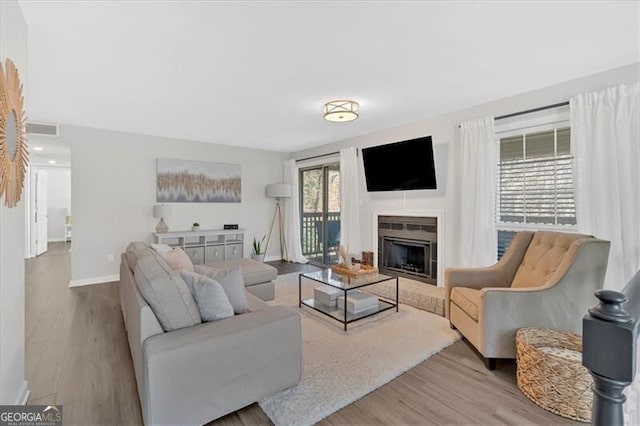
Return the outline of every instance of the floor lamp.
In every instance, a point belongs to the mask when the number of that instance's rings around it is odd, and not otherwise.
[[[283,217],[281,205],[281,199],[286,198],[290,198],[292,195],[292,186],[289,184],[268,184],[266,187],[266,195],[267,197],[276,199],[276,205],[272,220],[271,225],[264,251],[266,255],[276,218],[278,216],[279,226],[279,232],[281,255],[281,260],[286,259],[287,255],[286,243],[284,238]]]

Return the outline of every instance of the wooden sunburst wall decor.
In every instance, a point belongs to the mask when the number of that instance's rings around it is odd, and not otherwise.
[[[6,206],[10,208],[15,207],[20,201],[23,189],[25,174],[28,164],[28,148],[25,133],[25,125],[26,119],[24,109],[24,99],[22,93],[22,87],[16,65],[8,58],[4,68],[0,62],[0,197],[4,197]]]

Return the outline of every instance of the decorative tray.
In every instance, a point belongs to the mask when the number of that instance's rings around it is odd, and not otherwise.
[[[357,269],[352,269],[339,265],[331,266],[332,271],[338,274],[353,278],[361,277],[366,276],[372,274],[376,274],[379,272],[378,268],[372,267],[363,268]]]

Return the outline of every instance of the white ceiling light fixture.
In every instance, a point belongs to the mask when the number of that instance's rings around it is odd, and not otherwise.
[[[56,161],[54,160],[49,160],[49,162],[48,160],[49,164],[56,164]]]
[[[36,146],[32,148],[34,149],[32,150],[37,151],[43,151],[43,148],[41,147]]]
[[[356,120],[359,116],[359,103],[352,100],[333,100],[324,104],[323,111],[324,118],[328,121],[335,122],[348,122]]]

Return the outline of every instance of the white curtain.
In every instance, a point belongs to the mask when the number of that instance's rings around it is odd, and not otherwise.
[[[578,230],[611,241],[609,260],[604,287],[620,291],[640,268],[640,221],[638,217],[640,204],[640,83],[629,86],[624,85],[596,92],[579,95],[570,100],[571,116],[572,147],[575,157],[575,191]],[[627,401],[624,405],[625,424],[640,425],[640,377],[636,376],[635,381],[626,391]]]
[[[580,231],[612,242],[604,288],[620,290],[640,268],[640,221],[637,216],[640,211],[640,83],[632,86],[621,86],[597,92],[578,95],[570,100],[571,110],[571,141],[575,159],[575,192],[577,224]]]
[[[292,197],[283,199],[284,223],[284,237],[287,250],[285,256],[287,261],[299,263],[307,263],[308,259],[305,258],[302,252],[300,229],[301,225],[300,218],[299,179],[298,169],[295,160],[289,160],[284,163],[284,171],[283,182],[292,185]]]
[[[340,245],[346,249],[347,253],[352,254],[360,254],[361,250],[360,230],[359,179],[357,148],[350,147],[340,150],[340,204],[341,212],[340,235]]]
[[[460,194],[461,198],[460,209],[460,250],[462,266],[469,267],[487,266],[495,263],[497,255],[497,234],[495,226],[495,211],[496,171],[498,161],[494,121],[491,117],[463,122],[460,126]]]

